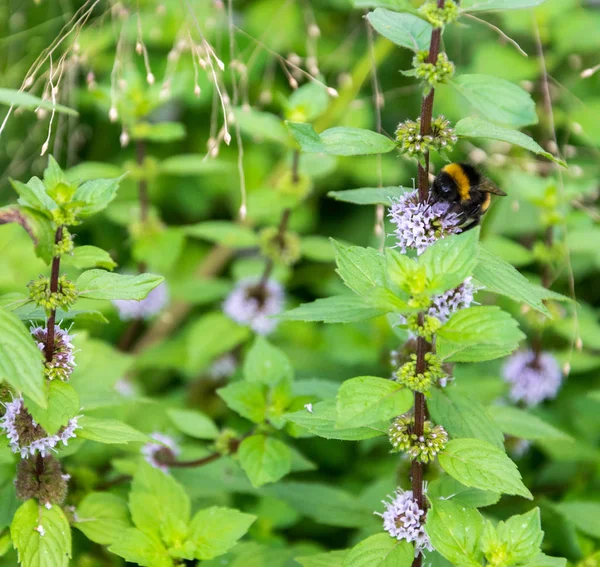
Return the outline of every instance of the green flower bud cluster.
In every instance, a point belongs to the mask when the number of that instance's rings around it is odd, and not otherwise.
[[[54,245],[53,252],[53,256],[62,256],[68,254],[72,254],[74,247],[72,235],[70,233],[65,227],[63,227],[62,238],[59,242]]]
[[[457,4],[452,0],[446,0],[445,4],[443,8],[438,8],[436,0],[431,0],[422,5],[419,10],[424,17],[436,28],[441,28],[457,19],[459,12]]]
[[[229,455],[235,452],[237,448],[238,442],[237,440],[238,434],[235,430],[228,428],[224,428],[219,434],[215,440],[214,447],[215,451],[220,454],[224,456]]]
[[[311,192],[313,188],[312,180],[309,176],[299,173],[295,180],[291,171],[287,171],[279,177],[276,187],[277,192],[281,194],[284,197],[292,198],[298,202],[307,197]]]
[[[412,390],[426,394],[432,386],[442,380],[447,380],[448,376],[442,367],[442,361],[433,353],[430,352],[425,355],[426,368],[424,373],[417,373],[416,368],[416,362],[417,358],[416,354],[412,354],[409,361],[399,368],[396,374],[397,379],[399,383]]]
[[[62,473],[60,462],[53,456],[49,455],[42,458],[42,467],[38,471],[38,462],[35,458],[21,459],[18,464],[15,485],[17,497],[22,500],[27,500],[31,498],[36,498],[41,504],[48,505],[54,504],[59,505],[63,503],[67,494],[67,483],[69,476]]]
[[[453,76],[455,68],[453,63],[448,58],[445,52],[439,53],[435,63],[429,63],[428,60],[429,55],[428,51],[419,51],[413,59],[413,72],[409,72],[410,75],[413,75],[427,83],[430,88],[435,88],[437,85],[445,83]]]
[[[419,318],[418,314],[412,314],[406,318],[408,329],[418,336],[423,337],[426,341],[431,341],[434,333],[439,329],[442,324],[437,318],[428,315],[424,315],[423,324],[419,325]]]
[[[288,266],[297,262],[301,255],[300,240],[297,234],[292,232],[285,232],[281,235],[277,227],[267,227],[262,230],[260,234],[260,246],[262,254],[277,263],[281,263]]]
[[[50,311],[60,308],[67,310],[74,304],[78,297],[77,290],[74,284],[63,275],[58,278],[58,287],[56,292],[51,292],[50,287],[50,278],[45,276],[41,276],[36,280],[31,281],[28,285],[29,291],[29,299],[39,306],[43,307],[45,310]]]
[[[390,427],[388,434],[390,442],[393,447],[392,453],[404,452],[412,459],[423,463],[427,463],[433,460],[438,454],[443,451],[448,440],[448,435],[444,428],[438,425],[434,426],[430,421],[425,421],[423,431],[423,435],[419,436],[414,433],[414,417],[401,416],[395,419]]]
[[[429,135],[420,135],[420,117],[416,120],[408,120],[399,124],[395,133],[396,139],[399,144],[399,150],[410,157],[417,157],[417,159],[434,150],[443,153],[452,149],[458,138],[455,133],[454,129],[450,127],[450,122],[441,115],[432,120],[431,131]]]
[[[59,226],[62,225],[71,226],[76,225],[81,223],[77,218],[78,211],[79,207],[76,208],[70,205],[66,205],[59,208],[55,209],[51,211],[52,217],[55,224]]]

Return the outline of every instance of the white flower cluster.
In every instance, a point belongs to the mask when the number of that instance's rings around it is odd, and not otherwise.
[[[464,282],[457,287],[447,291],[443,294],[432,297],[432,306],[429,310],[428,314],[438,319],[444,324],[454,312],[470,307],[473,302],[474,294],[478,290],[472,282],[472,277],[468,277]]]
[[[390,501],[382,501],[385,507],[384,513],[375,512],[375,514],[383,518],[383,527],[390,535],[398,540],[405,540],[409,542],[415,542],[415,555],[419,552],[425,549],[429,551],[433,550],[430,540],[421,522],[421,518],[425,513],[418,505],[416,501],[413,497],[412,491],[403,491],[399,489],[390,497]]]
[[[117,309],[121,320],[125,321],[137,319],[148,319],[159,313],[168,303],[169,299],[167,284],[163,282],[155,288],[141,301],[133,300],[113,300],[112,303]]]
[[[54,342],[51,361],[46,362],[46,367],[45,374],[48,379],[52,380],[57,378],[64,381],[68,381],[76,365],[74,358],[74,347],[72,343],[73,335],[69,335],[68,331],[62,329],[59,325],[55,325],[54,336]],[[47,328],[40,326],[30,328],[30,332],[35,339],[38,347],[42,353],[45,353],[47,336]]]
[[[247,278],[240,281],[224,301],[223,308],[225,314],[238,323],[250,326],[252,330],[261,335],[267,335],[274,331],[277,326],[278,321],[269,317],[282,313],[284,303],[284,289],[277,281],[269,279],[264,287],[260,286],[258,278]]]
[[[78,416],[70,419],[67,425],[54,435],[48,435],[24,409],[22,398],[18,398],[10,402],[3,404],[5,408],[5,414],[0,420],[0,427],[6,434],[13,453],[20,453],[21,458],[25,459],[38,453],[44,458],[61,442],[67,447],[69,439],[76,437],[75,430],[82,428],[78,424]],[[21,438],[20,430],[30,428],[29,434],[33,437],[28,443]]]
[[[460,217],[455,213],[449,211],[450,204],[443,202],[434,203],[429,200],[419,203],[417,190],[403,195],[392,203],[389,215],[391,221],[396,227],[395,232],[397,239],[397,245],[404,254],[408,248],[415,249],[420,255],[431,245],[438,240],[447,236],[461,232],[460,226],[461,222]]]
[[[552,354],[544,352],[537,356],[532,350],[515,352],[505,364],[502,371],[504,380],[510,384],[510,399],[515,402],[522,402],[531,407],[537,405],[547,399],[555,398],[560,388],[562,381],[562,374],[558,363]]]
[[[141,448],[141,452],[147,462],[153,467],[161,470],[166,473],[170,470],[168,467],[158,456],[175,457],[181,452],[173,437],[157,432],[150,435],[155,440],[159,443],[147,443]]]

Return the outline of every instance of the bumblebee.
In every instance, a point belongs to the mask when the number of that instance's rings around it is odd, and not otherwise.
[[[432,184],[431,193],[434,202],[448,202],[451,206],[449,211],[458,214],[461,220],[461,226],[463,231],[473,228],[479,224],[481,217],[489,208],[491,201],[491,194],[506,196],[507,194],[496,186],[493,182],[486,178],[474,167],[465,163],[452,163],[442,168]]]

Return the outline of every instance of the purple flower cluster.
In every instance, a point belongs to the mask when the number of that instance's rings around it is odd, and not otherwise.
[[[562,382],[562,374],[558,363],[552,354],[543,351],[538,357],[532,350],[520,351],[513,354],[504,365],[502,372],[504,380],[510,384],[510,399],[515,402],[522,402],[529,406],[535,406],[545,400],[556,397]]]
[[[408,542],[415,542],[415,554],[425,549],[429,551],[433,550],[430,540],[421,522],[421,519],[425,513],[418,505],[416,501],[413,497],[412,491],[407,491],[397,490],[393,495],[389,497],[390,501],[383,501],[385,508],[384,513],[374,512],[383,518],[383,527],[390,535],[398,540],[405,540]]]
[[[168,288],[164,281],[146,295],[144,299],[139,301],[135,300],[113,300],[112,303],[117,309],[121,320],[125,321],[137,319],[149,319],[157,314],[168,304],[169,298]]]
[[[156,432],[150,436],[159,443],[147,443],[141,448],[141,452],[147,462],[153,467],[166,473],[170,470],[164,461],[171,460],[180,454],[180,449],[173,438],[167,435]]]
[[[247,278],[239,281],[235,287],[225,300],[223,307],[225,314],[238,323],[250,326],[257,334],[266,335],[274,331],[278,323],[276,319],[270,318],[281,313],[284,305],[284,289],[277,281],[270,279],[265,286],[261,286],[256,278]]]
[[[22,397],[4,404],[5,414],[0,420],[0,427],[6,434],[13,453],[20,453],[21,458],[25,459],[38,453],[44,458],[61,442],[67,447],[69,439],[76,437],[75,430],[82,428],[78,424],[78,416],[71,419],[57,434],[49,435],[37,424],[24,408]],[[29,439],[25,441],[21,437],[26,433]]]
[[[473,284],[470,276],[464,282],[454,289],[449,290],[442,294],[432,297],[433,304],[429,310],[428,314],[439,319],[442,323],[446,322],[453,313],[459,310],[470,307],[473,302],[474,293],[479,290]]]
[[[54,338],[54,342],[51,361],[45,363],[45,375],[50,380],[59,379],[63,381],[68,381],[76,365],[74,358],[74,348],[71,342],[73,337],[67,331],[62,329],[59,325],[55,325]],[[30,328],[30,332],[35,339],[38,347],[43,354],[45,351],[47,336],[47,328],[39,326]]]
[[[424,202],[419,202],[417,190],[403,195],[392,203],[389,215],[391,221],[396,227],[395,232],[397,239],[397,245],[404,254],[408,248],[415,249],[420,255],[431,245],[438,240],[452,234],[460,233],[460,219],[458,215],[449,211],[450,204],[443,202],[434,203],[429,199]]]

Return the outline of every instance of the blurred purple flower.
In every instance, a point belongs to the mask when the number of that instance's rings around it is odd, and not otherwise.
[[[505,363],[502,371],[504,380],[510,384],[510,399],[515,402],[522,402],[529,406],[536,406],[544,400],[556,397],[562,382],[562,374],[558,363],[552,354],[543,351],[537,358],[533,350],[515,352]]]
[[[284,289],[276,280],[269,279],[264,287],[260,286],[258,278],[247,278],[238,282],[236,286],[226,299],[223,305],[224,313],[238,323],[249,326],[257,333],[263,335],[271,334],[276,327],[279,321],[269,318],[282,312],[284,301]]]
[[[113,300],[112,303],[117,309],[121,320],[126,321],[136,319],[148,319],[159,313],[168,303],[169,299],[168,289],[166,283],[162,282],[148,294],[146,298],[140,301],[134,300]]]

